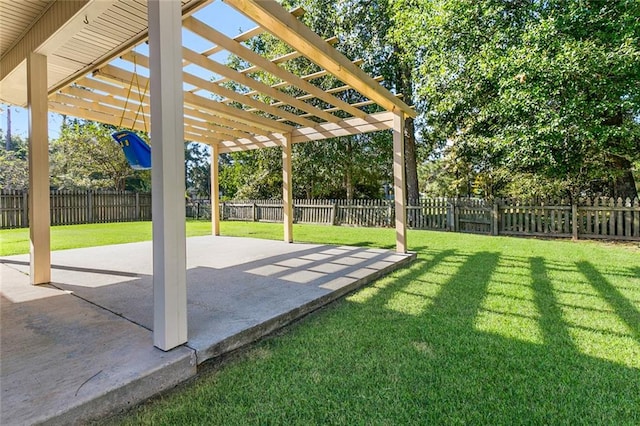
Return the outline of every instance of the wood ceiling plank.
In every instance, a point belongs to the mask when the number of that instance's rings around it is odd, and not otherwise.
[[[142,13],[136,9],[130,6],[123,2],[119,2],[114,5],[114,12],[120,14],[122,22],[133,23],[135,22],[138,25],[147,25],[147,17],[146,12]]]

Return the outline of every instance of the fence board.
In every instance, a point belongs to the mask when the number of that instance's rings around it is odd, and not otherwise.
[[[50,215],[51,225],[67,225],[89,223],[101,223],[127,221],[146,221],[151,220],[151,195],[147,193],[139,193],[120,191],[50,191]],[[0,229],[28,227],[28,191],[11,191],[1,190],[0,195]]]
[[[598,198],[578,200],[573,206],[565,200],[547,201],[526,201],[507,199],[492,200],[441,198],[409,200],[407,207],[408,226],[412,229],[419,229],[501,235],[509,235],[640,240],[640,200]],[[151,195],[147,193],[104,191],[51,191],[51,225],[151,220]],[[392,227],[395,222],[395,209],[391,200],[320,200],[296,199],[294,203],[294,222],[333,225],[377,227]],[[283,222],[282,200],[234,200],[221,203],[221,220]],[[2,190],[0,194],[0,229],[28,227],[28,194],[24,191]],[[187,205],[186,216],[201,219],[211,219],[211,205],[209,200],[192,200]]]

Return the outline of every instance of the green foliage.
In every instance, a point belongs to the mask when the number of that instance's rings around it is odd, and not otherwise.
[[[396,3],[396,40],[405,42],[410,53],[415,59],[420,94],[426,106],[426,117],[432,137],[457,145],[459,157],[487,170],[505,169],[511,172],[532,173],[552,181],[563,182],[567,193],[574,195],[582,193],[601,192],[624,196],[635,196],[631,166],[640,157],[640,22],[640,4],[636,1],[515,1],[490,0],[479,2],[464,0],[403,0]]]
[[[206,145],[195,143],[187,143],[185,146],[185,171],[186,187],[187,193],[198,198],[209,198],[211,189],[211,167],[210,158],[211,160],[210,150]]]
[[[61,189],[78,189],[149,190],[150,186],[150,171],[135,171],[128,164],[121,149],[114,141],[110,134],[115,130],[110,126],[83,120],[73,120],[68,123],[64,124],[59,138],[51,142],[51,151],[50,156],[52,179],[52,186]]]
[[[293,158],[294,172],[294,197],[299,198],[381,198],[382,183],[391,181],[392,143],[390,133],[375,133],[351,137],[338,138],[322,141],[295,145]]]
[[[11,145],[12,149],[7,151],[4,143],[0,148],[0,189],[9,190],[23,190],[28,188],[29,181],[28,170],[28,143],[21,138],[16,136],[12,136]]]
[[[293,147],[293,164],[294,196],[301,198],[356,198],[361,197],[380,198],[383,185],[391,181],[392,151],[392,141],[389,133],[373,133],[365,135],[298,144]],[[390,44],[387,34],[391,26],[389,2],[385,0],[378,0],[366,3],[349,0],[334,1],[318,0],[294,0],[282,2],[286,9],[301,5],[306,11],[301,20],[324,38],[338,36],[337,48],[350,59],[364,59],[363,68],[371,74],[384,76],[386,86],[404,94],[406,99],[412,99],[411,86],[404,75],[397,74],[397,66],[403,58],[397,52],[398,48]],[[282,177],[280,150],[275,150],[271,153],[260,151],[231,154],[224,159],[221,170],[221,187],[226,198],[280,198]],[[247,46],[266,57],[272,59],[291,52],[291,48],[270,34],[263,34],[248,41]],[[304,57],[298,57],[278,65],[298,75],[308,75],[320,70],[317,66]],[[340,87],[344,84],[330,75],[315,79],[313,83],[327,90]],[[354,90],[343,90],[333,94],[346,102],[354,103],[365,99]],[[281,82],[265,72],[252,72],[252,76],[267,84],[273,85]],[[290,86],[283,86],[278,89],[294,97],[307,94]],[[230,66],[241,70],[249,65],[237,57],[230,57]],[[327,109],[333,106],[315,98],[305,101],[318,108]],[[367,105],[368,112],[376,112],[380,107]],[[407,165],[415,171],[415,159]],[[271,98],[261,97],[261,101],[272,102]],[[293,113],[302,113],[292,108]]]
[[[220,180],[223,199],[265,199],[282,197],[282,156],[280,148],[266,148],[258,150],[238,152],[223,156],[220,172]]]

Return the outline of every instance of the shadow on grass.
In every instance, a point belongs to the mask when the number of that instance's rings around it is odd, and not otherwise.
[[[612,307],[627,325],[637,332],[637,310],[592,264],[552,262],[541,257],[511,256],[489,251],[436,250],[424,249],[409,267],[373,284],[298,326],[284,337],[266,340],[250,351],[244,361],[216,374],[213,382],[162,406],[173,422],[223,424],[574,424],[640,424],[640,370],[619,359],[615,362],[588,355],[575,339],[580,330],[565,317],[566,306],[559,303],[554,273],[562,272],[577,280],[582,274]],[[528,301],[537,314],[526,316],[536,323],[542,336],[536,343],[481,330],[477,322],[491,293],[503,281],[531,297],[506,299],[516,304],[510,315],[518,318],[518,302]],[[592,336],[620,337],[599,328]],[[570,293],[568,297],[595,297],[587,291]],[[148,411],[153,417],[161,411],[154,405]],[[585,309],[583,314],[598,316],[599,311]],[[192,403],[203,394],[202,403]]]
[[[544,259],[540,257],[534,257],[529,259],[532,282],[532,287],[537,308],[540,314],[539,323],[543,336],[544,340],[547,344],[557,348],[565,347],[571,350],[575,350],[571,337],[565,325],[561,309],[555,296],[551,279],[549,278],[547,269]]]
[[[553,290],[553,284],[543,257],[519,258],[523,263],[528,262],[535,305],[539,313],[538,320],[545,344],[535,344],[480,331],[476,328],[476,321],[493,274],[500,260],[499,253],[483,252],[468,254],[448,250],[443,252],[431,251],[367,302],[367,315],[377,310],[384,310],[397,294],[418,281],[431,282],[436,267],[459,265],[442,286],[428,308],[420,315],[414,316],[388,312],[375,318],[376,326],[391,330],[395,338],[389,346],[383,345],[377,356],[381,362],[396,366],[396,376],[379,386],[393,386],[396,394],[404,399],[400,406],[379,401],[368,409],[385,412],[380,421],[438,423],[493,424],[562,424],[583,423],[634,424],[640,421],[640,370],[586,355],[575,346]],[[589,264],[578,264],[578,268],[614,307],[627,324],[637,332],[638,316],[634,307]],[[355,406],[349,408],[367,417],[367,408]],[[565,264],[568,270],[576,266]]]
[[[623,320],[632,331],[636,341],[640,342],[640,313],[635,307],[615,286],[611,285],[605,277],[589,262],[583,261],[576,264],[578,269],[595,289],[598,291],[602,298],[608,302],[612,306],[619,318]]]

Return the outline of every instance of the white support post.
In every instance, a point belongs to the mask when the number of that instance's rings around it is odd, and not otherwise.
[[[219,192],[219,166],[218,162],[219,158],[219,145],[215,143],[211,145],[211,174],[210,178],[211,188],[210,192],[211,196],[212,233],[215,237],[220,235],[220,215]]]
[[[406,189],[405,166],[404,135],[404,116],[402,112],[394,114],[393,125],[393,163],[394,185],[395,211],[396,245],[396,251],[399,253],[407,253],[406,230]]]
[[[48,95],[47,72],[47,60],[46,56],[30,52],[27,59],[27,81],[29,143],[28,147],[29,153],[28,165],[29,169],[29,194],[28,201],[30,245],[30,284],[42,284],[50,282],[51,278],[50,243],[50,198],[49,175],[48,132]]]
[[[292,191],[293,187],[292,182],[292,136],[290,133],[284,135],[282,146],[283,181],[283,214],[284,236],[284,241],[288,243],[293,243],[293,204]]]
[[[150,62],[150,81],[152,153],[152,194],[153,248],[154,346],[166,351],[187,342],[186,254],[185,213],[184,130],[183,113],[182,56],[182,36],[181,3],[175,1],[149,0],[148,7]]]

